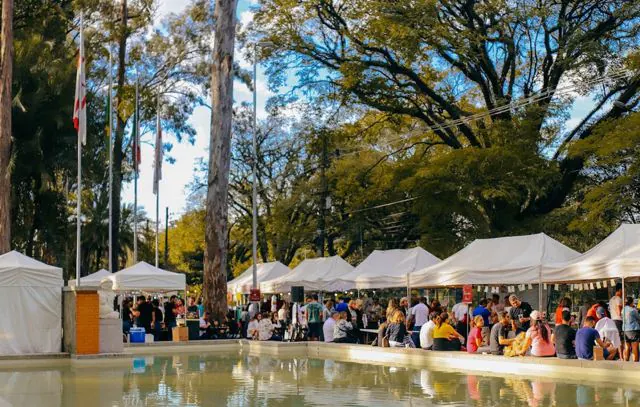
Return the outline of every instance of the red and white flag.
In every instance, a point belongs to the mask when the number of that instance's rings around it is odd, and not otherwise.
[[[75,96],[73,118],[74,126],[78,133],[78,137],[82,139],[82,144],[86,146],[86,129],[87,125],[86,114],[86,89],[85,66],[84,40],[83,25],[83,17],[81,14],[80,21],[79,50],[77,71],[75,92]]]

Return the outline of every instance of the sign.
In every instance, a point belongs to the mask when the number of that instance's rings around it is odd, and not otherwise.
[[[249,301],[254,302],[259,302],[261,298],[261,294],[260,289],[251,289],[250,292],[249,297]]]
[[[463,295],[462,302],[465,303],[472,303],[473,301],[473,296],[472,285],[464,285],[463,288]]]

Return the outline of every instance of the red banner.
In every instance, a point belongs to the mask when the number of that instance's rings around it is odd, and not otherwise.
[[[462,302],[465,303],[472,303],[473,301],[473,294],[472,285],[464,285],[463,288],[463,295]]]

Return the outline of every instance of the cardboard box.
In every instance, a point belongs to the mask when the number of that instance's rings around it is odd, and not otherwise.
[[[188,328],[186,327],[174,327],[172,330],[172,334],[173,342],[177,342],[188,341]]]
[[[594,359],[592,360],[605,360],[604,355],[603,349],[601,347],[595,346],[593,349],[593,353]]]

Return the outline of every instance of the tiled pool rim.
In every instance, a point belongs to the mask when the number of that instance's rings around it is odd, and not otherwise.
[[[58,366],[71,363],[77,366],[116,363],[130,363],[129,359],[135,356],[166,355],[189,353],[248,352],[252,354],[289,357],[305,357],[359,363],[369,363],[421,369],[425,368],[443,370],[450,370],[467,373],[473,372],[504,376],[510,374],[531,377],[549,377],[573,381],[579,380],[637,384],[640,380],[640,363],[616,361],[590,361],[527,357],[508,358],[501,356],[469,354],[465,352],[437,352],[418,349],[382,348],[363,345],[339,344],[316,342],[263,342],[243,340],[217,340],[217,341],[165,342],[146,344],[126,344],[123,354],[111,355],[76,356],[63,353],[21,356],[0,356],[0,369],[4,370],[46,366]]]

